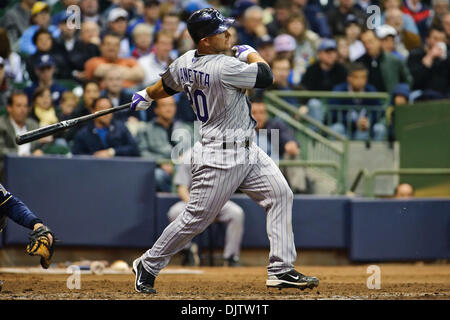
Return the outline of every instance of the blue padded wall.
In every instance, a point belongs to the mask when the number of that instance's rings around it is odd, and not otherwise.
[[[409,200],[352,200],[351,228],[350,259],[356,261],[386,261],[440,259],[450,258],[450,200],[428,199],[413,199]]]
[[[6,186],[8,190],[21,199],[61,238],[61,245],[88,245],[122,247],[128,246],[148,247],[154,242],[154,205],[156,197],[154,179],[155,163],[133,158],[96,159],[89,157],[75,157],[70,159],[54,157],[31,158],[10,156],[6,158]],[[10,221],[6,229],[5,240],[7,244],[26,244],[28,230]]]

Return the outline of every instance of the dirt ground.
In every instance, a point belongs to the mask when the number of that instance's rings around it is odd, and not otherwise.
[[[190,269],[203,271],[203,274],[161,274],[157,279],[155,284],[157,295],[144,295],[134,291],[134,278],[133,274],[105,275],[81,274],[80,289],[68,290],[66,281],[70,275],[40,274],[24,274],[0,273],[0,278],[3,282],[3,287],[0,293],[0,300],[11,299],[154,299],[172,300],[177,299],[198,300],[227,300],[231,299],[244,300],[248,299],[257,300],[325,299],[443,299],[450,300],[450,265],[400,265],[380,264],[380,289],[367,289],[367,279],[372,275],[366,272],[368,265],[352,266],[303,266],[295,268],[303,273],[316,276],[321,280],[318,289],[300,291],[296,289],[269,289],[265,286],[266,272],[264,267],[202,267]]]

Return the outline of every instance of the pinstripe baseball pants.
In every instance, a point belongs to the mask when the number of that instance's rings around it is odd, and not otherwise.
[[[293,194],[286,180],[277,166],[269,156],[253,142],[249,147],[236,150],[232,148],[224,150],[220,146],[212,147],[199,145],[200,150],[193,150],[195,155],[202,154],[202,161],[192,161],[192,183],[189,201],[185,209],[173,222],[168,225],[151,249],[144,253],[141,258],[144,268],[155,276],[168,264],[171,257],[184,248],[187,243],[194,237],[206,229],[214,220],[219,212],[235,191],[239,189],[264,208],[266,212],[266,229],[270,244],[268,274],[273,275],[291,270],[296,259],[296,253],[291,221],[292,213]]]

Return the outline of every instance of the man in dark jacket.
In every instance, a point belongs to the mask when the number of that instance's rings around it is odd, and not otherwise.
[[[332,105],[350,106],[354,106],[353,109],[340,111],[336,107],[331,114],[331,128],[335,131],[345,136],[349,133],[348,137],[358,140],[366,140],[369,135],[375,140],[384,140],[386,133],[386,128],[382,122],[384,114],[382,107],[382,102],[378,99],[345,98],[347,99],[329,99],[328,104],[332,109]],[[347,81],[334,87],[332,91],[339,92],[376,92],[375,87],[367,82],[368,76],[368,72],[364,65],[360,63],[354,63],[349,68]]]
[[[329,11],[327,16],[329,25],[331,32],[334,36],[341,35],[345,35],[345,24],[349,15],[354,15],[358,21],[358,24],[361,26],[365,25],[366,19],[366,14],[358,7],[354,5],[354,0],[339,0],[339,6],[334,9]]]
[[[450,96],[450,59],[448,55],[448,50],[444,50],[440,47],[445,47],[445,43],[446,37],[444,31],[440,28],[436,27],[432,27],[429,31],[428,35],[426,39],[426,43],[424,47],[411,51],[411,52],[408,58],[408,66],[414,79],[414,84],[413,89],[423,91],[422,98],[432,98],[443,99]]]
[[[139,152],[136,143],[131,134],[122,122],[114,120],[112,113],[95,119],[93,122],[84,127],[76,134],[72,151],[73,154],[79,154],[92,155],[99,158],[110,158],[116,156],[139,156]],[[100,97],[93,102],[93,112],[109,109],[112,105],[108,98]]]
[[[379,92],[387,92],[392,93],[395,87],[399,83],[406,83],[411,86],[412,84],[412,77],[408,68],[404,62],[391,53],[383,52],[381,42],[373,30],[369,29],[361,33],[361,39],[366,49],[366,53],[356,61],[363,63],[369,71],[368,83],[372,84]]]
[[[334,40],[324,39],[320,44],[318,48],[318,61],[312,65],[308,67],[302,79],[301,84],[304,87],[308,90],[325,91],[331,91],[335,85],[346,81],[347,72],[345,67],[337,61],[337,45]]]

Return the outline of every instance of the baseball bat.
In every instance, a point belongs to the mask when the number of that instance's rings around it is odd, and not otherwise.
[[[131,103],[132,102],[104,110],[100,111],[87,115],[63,121],[50,125],[26,132],[26,133],[16,136],[16,144],[20,145],[51,135],[55,133],[78,125],[88,121],[102,116],[107,114],[112,113],[128,108]]]

